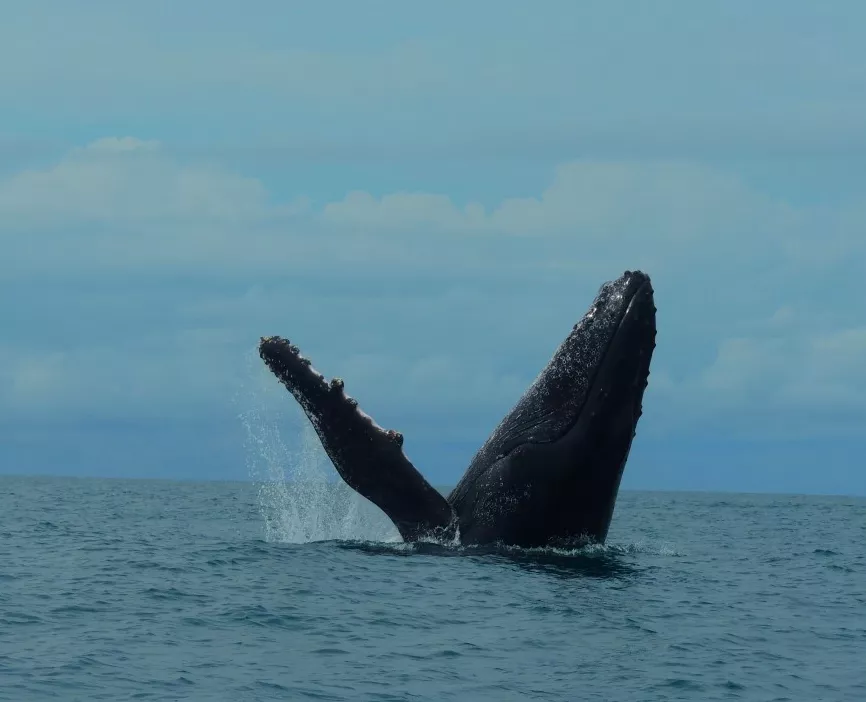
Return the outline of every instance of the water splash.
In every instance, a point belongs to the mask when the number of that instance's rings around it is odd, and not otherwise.
[[[399,532],[383,512],[343,483],[323,449],[313,427],[291,397],[266,369],[255,352],[248,360],[247,381],[235,399],[242,406],[239,416],[246,433],[245,447],[250,478],[258,485],[258,503],[264,522],[265,539],[270,542],[304,543],[327,540],[386,542],[400,542]]]
[[[682,555],[672,544],[626,540],[622,543],[590,544],[577,546],[524,548],[500,545],[476,547],[460,545],[458,537],[448,543],[430,542],[404,544],[393,524],[380,509],[348,487],[340,478],[323,449],[314,429],[298,405],[261,362],[256,350],[247,356],[246,381],[235,398],[240,410],[239,416],[246,433],[247,466],[250,477],[258,486],[258,503],[264,524],[265,540],[278,543],[304,543],[330,540],[356,543],[360,548],[385,549],[393,554],[436,553],[479,555],[495,553],[523,558],[550,558],[623,557],[644,554],[666,557]]]

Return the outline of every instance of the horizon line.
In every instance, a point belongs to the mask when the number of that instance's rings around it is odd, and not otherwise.
[[[54,480],[114,481],[168,483],[209,485],[215,484],[256,485],[275,482],[294,483],[305,482],[291,479],[279,481],[252,479],[235,479],[219,478],[207,479],[178,477],[172,478],[161,477],[78,475],[63,475],[48,473],[20,474],[0,472],[0,479],[35,480],[43,479]],[[819,492],[802,493],[792,492],[776,492],[769,490],[703,489],[683,488],[659,488],[633,487],[635,488],[620,488],[620,494],[627,493],[726,495],[789,497],[820,497],[866,499],[866,494],[854,493]],[[430,485],[438,490],[451,490],[455,485]],[[344,481],[337,479],[324,481],[336,484]],[[322,482],[312,480],[307,482]]]

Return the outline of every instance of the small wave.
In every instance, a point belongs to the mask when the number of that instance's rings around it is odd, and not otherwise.
[[[498,547],[505,550],[529,554],[549,555],[566,557],[571,556],[619,556],[634,555],[681,556],[679,552],[668,544],[653,544],[642,541],[626,544],[608,543],[604,544],[594,543],[587,543],[570,546],[564,545],[553,546],[531,547],[526,548],[522,547],[502,545]]]
[[[81,614],[86,614],[101,613],[105,611],[109,604],[103,601],[94,602],[95,606],[80,604],[74,604],[57,607],[51,610],[51,614],[70,614],[74,615]]]
[[[704,689],[704,685],[696,681],[683,678],[672,678],[665,681],[656,687],[671,688],[678,690],[693,692],[698,692]]]
[[[158,600],[195,600],[203,602],[209,600],[208,596],[194,593],[186,592],[174,587],[163,588],[151,587],[142,591],[143,594],[151,599]]]
[[[292,628],[297,627],[299,622],[303,621],[303,616],[293,611],[275,612],[261,605],[248,605],[225,612],[221,617],[230,621],[239,622],[252,626],[270,628]]]
[[[843,565],[831,564],[828,566],[828,569],[835,571],[847,573],[852,573],[857,572],[853,568]]]
[[[430,542],[390,543],[363,541],[336,541],[332,542],[337,548],[356,551],[371,556],[414,557],[420,556],[447,557],[468,557],[479,561],[519,568],[525,571],[542,571],[565,576],[594,577],[615,577],[632,575],[640,569],[633,561],[633,555],[643,553],[658,554],[668,549],[650,548],[645,545],[608,545],[592,544],[569,548],[561,547],[538,547],[528,548],[498,544],[478,546],[474,545],[448,544]]]
[[[645,554],[658,556],[677,557],[683,555],[668,544],[648,544],[642,541],[630,544],[600,544],[594,543],[571,546],[550,546],[526,547],[497,543],[489,545],[464,545],[456,541],[447,541],[425,540],[413,542],[353,540],[334,540],[330,542],[341,548],[377,554],[387,554],[399,556],[428,555],[456,556],[461,555],[479,556],[492,555],[511,555],[527,557],[539,557],[572,558],[629,556]]]
[[[194,568],[187,566],[174,566],[154,561],[136,561],[130,560],[128,563],[128,567],[135,569],[148,570],[152,570],[176,574],[179,573],[185,573],[194,570]]]
[[[5,612],[0,618],[0,625],[7,626],[27,625],[34,624],[39,624],[43,622],[42,618],[35,615],[22,612]]]

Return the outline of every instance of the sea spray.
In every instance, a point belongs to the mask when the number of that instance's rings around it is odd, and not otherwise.
[[[239,416],[245,431],[245,445],[249,477],[258,485],[258,501],[264,524],[265,539],[270,542],[302,543],[327,540],[384,541],[388,542],[401,541],[397,530],[381,510],[346,485],[339,477],[312,426],[293,399],[273,377],[254,353],[247,360],[247,381],[236,397],[240,410]]]

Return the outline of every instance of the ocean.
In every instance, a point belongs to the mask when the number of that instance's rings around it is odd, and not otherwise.
[[[402,544],[382,514],[342,486],[324,482],[202,483],[89,479],[0,477],[0,700],[492,700],[865,700],[866,690],[866,500],[856,498],[621,492],[607,546],[574,550],[467,549],[451,546]]]

